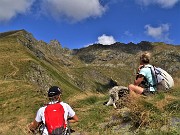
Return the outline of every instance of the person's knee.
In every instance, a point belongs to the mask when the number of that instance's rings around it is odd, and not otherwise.
[[[128,87],[129,91],[133,90],[134,85],[132,84],[131,83]]]

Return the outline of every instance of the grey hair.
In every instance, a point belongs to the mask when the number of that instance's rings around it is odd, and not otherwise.
[[[52,97],[49,97],[49,101],[52,102],[54,102],[59,100],[59,96],[61,95],[56,95]]]

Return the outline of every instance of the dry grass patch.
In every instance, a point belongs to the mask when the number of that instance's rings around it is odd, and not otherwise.
[[[12,129],[10,127],[14,125],[13,123],[5,123],[7,124],[3,123],[0,123],[0,134],[3,135],[7,135],[7,131],[10,131]]]
[[[179,77],[175,77],[174,80],[175,84],[174,88],[180,88],[180,78]]]
[[[169,95],[166,95],[164,99],[161,100],[156,102],[156,107],[162,111],[163,111],[164,107],[169,104],[173,102],[173,101],[179,99],[177,97]]]

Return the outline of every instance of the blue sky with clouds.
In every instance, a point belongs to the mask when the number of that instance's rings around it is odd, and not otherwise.
[[[180,0],[0,0],[0,32],[15,30],[24,29],[31,33],[39,40],[43,40],[48,43],[51,39],[56,39],[65,47],[72,49],[84,47],[94,43],[108,44],[109,45],[116,42],[129,43],[129,42],[138,43],[142,41],[159,42],[163,42],[176,45],[180,45]]]

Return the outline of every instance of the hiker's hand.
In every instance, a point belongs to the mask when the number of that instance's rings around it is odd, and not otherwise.
[[[36,132],[37,125],[36,122],[32,121],[34,122],[31,122],[28,126],[28,132],[31,134],[35,134]]]
[[[31,134],[35,134],[35,131],[34,130],[30,130],[30,128],[28,133]]]
[[[31,125],[30,123],[28,126],[27,124],[26,130],[27,134],[34,134],[36,132],[34,130],[30,129]]]
[[[139,65],[138,70],[138,74],[140,70],[144,65]]]

